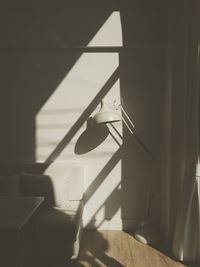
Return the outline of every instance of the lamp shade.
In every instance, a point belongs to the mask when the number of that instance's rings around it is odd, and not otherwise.
[[[106,124],[102,125],[100,126],[102,127],[98,127],[93,124],[93,118],[91,117],[89,117],[87,121],[87,127],[85,131],[81,134],[76,143],[75,146],[74,152],[79,155],[82,154],[88,153],[90,151],[94,149],[98,146],[106,139],[109,134],[109,130]]]
[[[104,100],[102,100],[101,103],[101,107],[99,112],[95,114],[94,118],[94,123],[97,124],[103,124],[116,122],[121,121],[121,117],[119,113],[118,115],[118,112],[112,109],[106,104]]]

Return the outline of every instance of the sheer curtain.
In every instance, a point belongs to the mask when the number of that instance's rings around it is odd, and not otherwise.
[[[166,78],[166,85],[164,107],[164,123],[162,172],[162,194],[161,199],[162,203],[161,216],[161,225],[164,236],[168,244],[172,249],[174,254],[179,260],[190,261],[195,261],[200,260],[200,161],[199,157],[200,135],[200,99],[199,92],[200,85],[199,81],[200,77],[199,65],[200,57],[200,45],[198,45],[200,38],[200,0],[170,0],[168,30],[168,40]]]
[[[173,243],[173,251],[176,257],[181,260],[190,261],[195,261],[200,260],[200,173],[199,150],[199,98],[198,94],[199,92],[198,88],[193,88],[190,93],[190,97],[187,99],[188,105],[187,109],[188,115],[186,119],[186,136],[185,151],[186,149],[185,159],[184,174],[177,214],[174,234]]]
[[[191,57],[189,77],[185,95],[184,134],[184,157],[183,176],[180,180],[180,191],[178,208],[175,220],[175,226],[173,238],[173,253],[179,260],[188,261],[196,261],[200,260],[200,159],[199,155],[200,133],[199,129],[200,127],[200,114],[199,93],[200,89],[199,78],[199,55],[200,47],[195,46],[193,51],[193,55]]]

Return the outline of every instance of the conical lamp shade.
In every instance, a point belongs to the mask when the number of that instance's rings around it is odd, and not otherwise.
[[[99,127],[93,124],[93,119],[91,116],[87,121],[87,127],[85,131],[80,135],[75,145],[75,149],[74,150],[75,154],[79,154],[78,155],[87,153],[92,150],[96,148],[98,146],[106,139],[109,134],[109,129],[106,124],[101,125],[101,127]]]
[[[121,121],[121,117],[116,111],[112,109],[106,104],[104,100],[102,100],[101,103],[101,108],[99,112],[95,114],[94,118],[94,123],[97,124],[103,124],[116,122]]]

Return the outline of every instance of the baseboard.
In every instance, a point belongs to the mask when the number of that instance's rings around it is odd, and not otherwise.
[[[108,230],[129,230],[133,231],[133,230],[137,229],[138,225],[139,225],[139,221],[134,219],[109,219],[98,219],[98,218],[96,219],[91,221],[90,219],[83,219],[83,225],[85,229]]]

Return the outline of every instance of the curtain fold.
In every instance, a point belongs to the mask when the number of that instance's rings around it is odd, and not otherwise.
[[[181,197],[181,201],[177,215],[176,222],[175,233],[174,231],[173,249],[174,255],[181,261],[200,261],[200,178],[195,171],[196,167],[196,163],[192,162],[194,163],[189,164],[192,165],[190,169],[186,171],[185,176],[185,181],[184,186]]]

